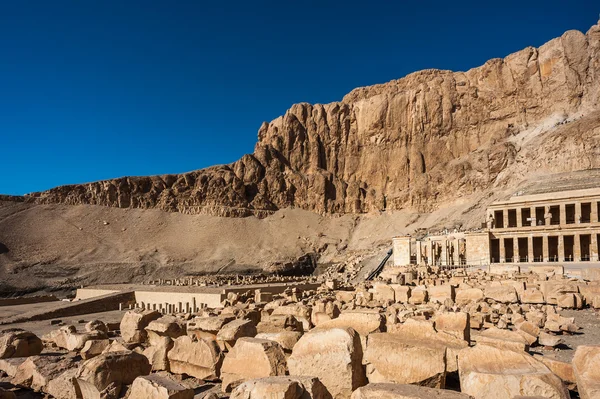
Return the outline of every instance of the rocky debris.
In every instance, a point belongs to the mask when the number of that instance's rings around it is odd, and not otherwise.
[[[105,353],[83,362],[79,368],[75,376],[75,380],[78,388],[81,392],[83,399],[101,398],[106,399],[114,399],[118,398],[124,385],[131,385],[137,377],[150,374],[151,366],[145,356],[134,352],[112,352],[110,353]]]
[[[579,346],[576,351],[575,355],[572,362],[574,372],[577,384],[578,392],[581,399],[590,399],[600,397],[600,346]]]
[[[278,343],[268,340],[256,338],[243,337],[238,339],[235,345],[225,356],[221,370],[222,388],[224,392],[229,392],[234,387],[246,380],[272,376],[280,376],[285,375],[287,370],[286,363],[286,358],[282,348]]]
[[[15,358],[0,359],[0,372],[4,372],[7,376],[13,378],[16,374],[17,370],[20,365],[28,359],[27,357],[17,357]]]
[[[338,328],[324,329],[318,328],[303,335],[294,348],[288,360],[289,375],[314,376],[320,380],[334,398],[348,398],[355,389],[367,383],[362,364],[362,349],[358,333],[351,328]]]
[[[194,399],[194,389],[187,388],[171,379],[155,374],[138,377],[134,380],[128,395],[128,399]]]
[[[10,330],[8,331],[4,331],[0,337],[0,359],[4,359],[16,357],[23,357],[39,355],[43,349],[43,344],[41,339],[31,332],[19,330]]]
[[[257,334],[255,338],[270,340],[278,343],[281,347],[283,351],[287,354],[291,353],[293,348],[300,338],[302,337],[303,333],[296,331],[279,331],[281,332],[261,333]]]
[[[272,398],[295,399],[332,399],[332,397],[324,386],[317,378],[313,377],[283,376],[276,376],[250,380],[243,383],[233,390],[229,399],[257,399]]]
[[[219,378],[223,359],[220,349],[215,341],[199,339],[194,336],[182,336],[174,340],[174,346],[168,353],[169,366],[171,373],[184,374],[202,379],[215,379]]]
[[[76,361],[72,356],[52,355],[29,356],[21,365],[19,365],[15,374],[11,381],[14,385],[28,388],[37,392],[44,392],[49,393],[49,384],[54,380],[58,379],[62,374],[67,372],[71,369],[75,369],[77,365]],[[65,392],[65,396],[60,395],[56,397],[66,397],[70,399],[69,392],[75,392],[74,388]]]
[[[385,383],[371,383],[358,389],[352,394],[351,399],[429,399],[433,398],[440,399],[468,399],[472,396],[456,392],[413,385],[409,385]]]
[[[43,336],[42,339],[44,342],[52,344],[69,351],[81,351],[88,340],[95,340],[106,339],[108,338],[105,332],[99,331],[94,331],[81,333],[77,332],[76,327],[71,325],[61,327],[59,330],[55,330]]]
[[[145,329],[147,333],[149,347],[146,348],[143,353],[149,360],[152,366],[152,371],[169,370],[168,352],[173,348],[174,344],[173,339],[186,335],[187,330],[185,321],[175,316],[167,315],[150,322]]]
[[[511,398],[515,396],[540,396],[557,399],[569,399],[569,394],[562,381],[543,364],[527,353],[501,349],[483,344],[478,344],[474,347],[465,349],[459,353],[458,361],[461,391],[472,396],[477,399]]]
[[[146,341],[147,337],[147,333],[145,329],[151,321],[158,319],[162,316],[158,311],[142,310],[127,311],[120,324],[121,336],[126,343],[142,343]]]

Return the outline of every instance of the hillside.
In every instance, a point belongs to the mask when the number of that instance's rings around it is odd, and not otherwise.
[[[595,25],[585,34],[572,30],[538,48],[531,47],[465,72],[425,70],[388,83],[353,90],[339,102],[323,105],[295,104],[282,116],[260,127],[255,151],[236,162],[179,175],[122,178],[56,188],[20,199],[0,197],[0,279],[11,289],[84,284],[100,281],[114,282],[164,276],[217,271],[278,270],[310,253],[322,263],[335,262],[377,251],[377,247],[387,245],[391,236],[420,229],[471,228],[480,226],[486,205],[550,174],[600,168],[600,25]]]

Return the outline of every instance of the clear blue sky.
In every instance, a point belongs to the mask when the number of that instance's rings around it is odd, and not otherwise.
[[[253,150],[259,125],[281,115],[293,102],[325,103],[338,100],[355,87],[385,82],[424,68],[466,70],[530,45],[538,46],[572,28],[585,31],[599,20],[600,4],[597,0],[576,1],[432,1],[424,2],[386,1],[224,1],[76,0],[11,1],[0,1],[0,194],[22,194],[64,184],[78,183],[128,175],[141,175],[183,172],[233,161]]]

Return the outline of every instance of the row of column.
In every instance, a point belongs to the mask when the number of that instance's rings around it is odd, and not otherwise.
[[[532,206],[530,209],[530,215],[531,221],[524,221],[522,218],[522,208],[516,208],[516,227],[531,226],[536,226],[538,222],[536,219],[536,206]],[[567,224],[566,219],[566,204],[559,204],[559,223],[563,225]],[[590,221],[596,222],[599,221],[598,216],[598,207],[596,202],[591,202],[591,206]],[[582,216],[581,207],[581,202],[575,202],[575,224],[579,221]],[[503,227],[507,228],[509,224],[509,209],[503,209]],[[551,206],[549,205],[544,206],[544,215],[549,215]],[[544,221],[544,225],[549,225],[549,218]]]
[[[529,262],[533,262],[535,257],[534,254],[534,247],[533,242],[534,236],[529,236],[525,237],[504,237],[499,239],[500,263],[504,263],[506,260],[505,238],[513,239],[513,263],[520,263],[519,243],[519,238],[527,238],[528,242],[527,244],[528,252],[527,258]],[[580,234],[574,234],[573,249],[573,261],[581,261],[581,249]],[[598,259],[598,242],[596,234],[590,234],[590,243],[589,254],[591,259]],[[537,236],[542,238],[542,262],[549,262],[550,259],[548,235],[543,235],[541,236]],[[565,258],[564,235],[558,235],[558,246],[557,250],[558,254],[558,262],[564,262]]]

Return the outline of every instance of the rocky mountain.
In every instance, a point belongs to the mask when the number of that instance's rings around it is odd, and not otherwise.
[[[295,104],[282,116],[260,127],[254,152],[233,163],[182,174],[145,177],[127,177],[91,183],[57,187],[48,191],[32,194],[29,200],[39,203],[90,204],[124,208],[156,208],[166,211],[223,216],[264,216],[282,208],[294,207],[321,213],[360,213],[386,209],[410,209],[426,212],[471,193],[518,183],[524,178],[522,171],[535,164],[535,170],[567,171],[600,166],[599,158],[590,155],[598,148],[598,130],[584,131],[577,137],[564,137],[558,145],[552,140],[538,139],[555,125],[588,117],[599,108],[600,78],[600,25],[595,25],[585,34],[572,30],[538,48],[529,47],[501,59],[494,59],[466,72],[424,70],[391,82],[353,90],[340,101],[324,105]],[[571,161],[557,163],[557,156]]]

